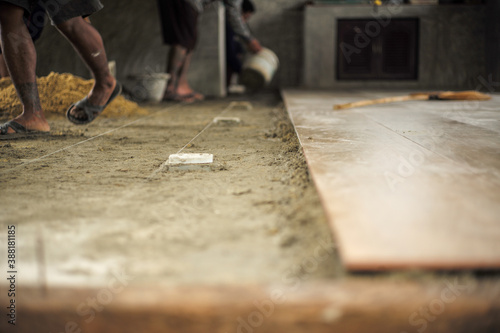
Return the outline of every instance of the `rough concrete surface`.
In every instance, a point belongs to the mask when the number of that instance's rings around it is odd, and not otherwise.
[[[1,239],[7,239],[7,225],[16,225],[18,276],[23,285],[56,287],[67,286],[93,287],[106,284],[116,271],[124,271],[134,278],[134,283],[252,283],[278,281],[307,272],[308,277],[329,278],[338,274],[332,240],[293,131],[278,97],[271,93],[253,97],[250,111],[246,104],[228,107],[235,98],[207,101],[193,105],[170,104],[149,105],[150,115],[136,118],[99,118],[89,126],[74,126],[65,119],[49,119],[53,130],[50,135],[0,141],[0,181],[3,187],[0,203]],[[214,155],[214,163],[208,166],[189,168],[162,165],[170,155],[178,152],[186,145],[182,153],[208,153]],[[218,116],[239,117],[241,124],[216,124],[211,121]],[[313,253],[329,254],[311,269]],[[2,245],[0,257],[5,259],[7,249]]]
[[[497,274],[474,275],[469,272],[436,274],[415,271],[384,274],[344,274],[315,189],[312,185],[294,132],[278,97],[270,94],[242,97],[251,100],[252,109],[247,109],[246,104],[229,107],[231,102],[246,100],[232,97],[189,105],[173,104],[149,105],[150,115],[131,118],[99,118],[89,126],[73,126],[64,118],[49,119],[53,132],[48,136],[0,140],[0,182],[2,186],[0,205],[0,270],[7,275],[7,234],[9,225],[16,225],[16,327],[8,323],[9,281],[4,276],[0,283],[0,304],[3,308],[0,331],[4,332],[274,332],[420,332],[498,332],[500,286]],[[186,168],[163,166],[169,155],[178,152],[185,153],[211,153],[215,161],[211,166]],[[241,123],[212,123],[216,117],[238,117]]]

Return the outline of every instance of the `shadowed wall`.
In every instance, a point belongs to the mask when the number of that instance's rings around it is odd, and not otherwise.
[[[419,71],[420,83],[408,83],[407,87],[461,87],[474,88],[478,77],[483,76],[486,80],[491,73],[493,81],[500,82],[500,59],[499,55],[500,26],[497,19],[500,14],[500,2],[489,0],[485,6],[462,6],[457,10],[450,9],[457,6],[441,6],[440,11],[431,8],[422,25],[421,45],[426,47],[421,55],[421,63]],[[282,87],[338,87],[339,83],[334,81],[333,62],[334,11],[333,6],[305,11],[305,0],[254,0],[257,10],[250,22],[250,28],[263,45],[273,50],[280,59],[280,66],[270,86],[271,90]],[[156,0],[143,1],[135,0],[124,1],[114,0],[103,0],[105,8],[91,17],[93,23],[102,34],[110,60],[116,60],[118,78],[123,81],[129,74],[165,71],[168,47],[162,44]],[[222,38],[221,23],[223,19],[218,6],[212,6],[202,17],[200,24],[200,39],[193,61],[189,77],[192,86],[207,94],[217,96],[223,95],[221,88],[224,70],[222,50],[217,47]],[[46,75],[51,71],[72,73],[88,78],[89,72],[67,42],[51,27],[47,26],[37,44],[38,56],[38,75]],[[371,8],[362,9],[358,6],[345,6],[337,11],[340,15],[362,17],[370,14]],[[316,37],[311,38],[310,29],[314,22],[316,34],[329,36],[327,42],[319,42]],[[405,12],[425,11],[428,6],[406,6]],[[347,86],[367,86],[362,81]],[[317,61],[317,57],[328,59],[326,63]]]

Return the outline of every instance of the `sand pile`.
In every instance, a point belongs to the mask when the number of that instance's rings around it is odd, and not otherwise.
[[[70,105],[86,96],[90,90],[93,84],[93,80],[86,80],[67,73],[62,74],[51,72],[48,76],[39,78],[37,80],[40,98],[45,115],[49,118],[56,115],[65,116],[66,112]],[[0,116],[5,117],[14,117],[22,112],[22,107],[10,78],[2,78],[0,81]],[[148,113],[146,110],[140,107],[134,102],[127,100],[122,96],[118,96],[105,110],[100,117],[121,117],[133,115],[144,115]]]

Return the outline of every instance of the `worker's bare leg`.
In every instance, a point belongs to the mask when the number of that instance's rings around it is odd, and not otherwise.
[[[106,104],[113,91],[116,84],[116,80],[112,75],[109,70],[107,58],[101,36],[97,30],[89,23],[80,17],[75,17],[61,24],[57,25],[58,30],[68,39],[92,73],[95,80],[94,85],[89,93],[88,97],[90,104],[100,106]],[[87,115],[81,110],[77,108],[73,108],[70,112],[75,118],[86,119]]]
[[[200,100],[204,98],[204,96],[196,92],[190,87],[187,79],[187,75],[193,53],[194,52],[190,51],[186,54],[184,62],[180,70],[180,73],[176,91],[178,95],[192,95],[196,100]]]
[[[3,54],[0,54],[0,78],[7,77],[9,76],[8,69],[4,59]]]
[[[38,92],[35,73],[36,65],[36,53],[34,45],[28,30],[23,20],[24,9],[20,7],[2,2],[0,2],[0,26],[3,55],[12,78],[13,83],[23,106],[23,112],[14,120],[29,130],[45,131],[49,131],[50,127],[44,116],[41,105]],[[7,133],[14,132],[10,127]]]
[[[180,73],[187,53],[187,49],[179,45],[172,45],[169,51],[167,61],[167,72],[170,76],[165,93],[165,97],[169,95],[173,95],[176,93],[176,89],[178,84]]]
[[[167,73],[170,74],[170,79],[165,92],[165,98],[172,96],[186,96],[196,94],[190,86],[187,80],[187,73],[189,68],[192,55],[192,51],[189,51],[181,45],[173,45],[170,49],[168,57],[167,68]],[[186,99],[192,101],[196,99],[192,97]]]

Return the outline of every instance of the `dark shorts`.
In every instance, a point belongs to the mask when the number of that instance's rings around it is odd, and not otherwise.
[[[20,7],[24,9],[28,16],[34,8],[37,2],[45,9],[53,25],[58,25],[72,18],[81,16],[86,17],[103,8],[103,6],[99,0],[21,0],[0,0],[0,2],[6,2]]]
[[[40,6],[38,2],[34,7],[31,12],[24,16],[24,20],[32,39],[35,42],[39,38],[44,28],[46,21],[46,16],[45,9]],[[0,54],[2,54],[1,46],[0,48]]]
[[[158,0],[158,6],[160,14],[161,24],[164,43],[171,45],[181,45],[189,50],[193,50],[197,41],[197,31],[198,13],[186,0]]]

